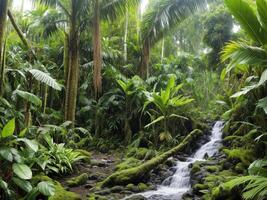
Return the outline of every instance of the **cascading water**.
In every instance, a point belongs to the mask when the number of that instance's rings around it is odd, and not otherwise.
[[[212,133],[210,137],[208,142],[199,148],[192,157],[188,158],[185,162],[177,161],[175,174],[171,178],[171,183],[166,186],[163,181],[163,184],[158,186],[156,190],[152,191],[148,191],[140,194],[150,200],[178,200],[182,199],[182,196],[191,189],[190,180],[190,165],[196,161],[203,161],[206,155],[210,157],[214,155],[218,150],[221,144],[222,134],[223,122],[219,121],[215,123],[215,124],[212,130]]]

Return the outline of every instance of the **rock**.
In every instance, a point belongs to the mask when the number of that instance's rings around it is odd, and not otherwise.
[[[134,196],[127,198],[127,200],[147,200],[147,198],[146,198],[141,195],[138,195]]]
[[[127,190],[134,192],[139,192],[139,190],[138,186],[136,186],[133,184],[128,184],[126,187]]]
[[[115,186],[110,189],[112,191],[110,192],[118,193],[124,190],[124,187],[122,186]]]
[[[143,183],[139,183],[138,186],[139,190],[142,192],[148,189],[148,186],[147,185]]]
[[[93,188],[95,186],[92,184],[88,183],[84,185],[84,188],[89,189]]]
[[[109,189],[103,189],[105,190],[96,191],[95,194],[100,195],[107,195],[111,193],[111,190]]]

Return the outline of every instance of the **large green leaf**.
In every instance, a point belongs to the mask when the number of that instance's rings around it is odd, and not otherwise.
[[[22,141],[23,142],[31,149],[35,152],[39,151],[38,150],[38,142],[35,140],[30,140],[26,138],[20,138],[16,140],[18,141]]]
[[[3,128],[2,133],[1,131],[1,136],[4,138],[10,136],[12,136],[14,134],[15,126],[15,118],[14,118],[8,122]]]
[[[32,69],[28,71],[32,74],[35,79],[51,87],[56,90],[61,90],[62,88],[60,84],[58,84],[56,80],[52,78],[49,74],[36,69]]]
[[[234,16],[241,26],[253,40],[257,42],[262,45],[266,44],[265,34],[261,25],[255,13],[248,3],[246,1],[242,0],[225,0],[226,5]]]
[[[41,193],[46,196],[53,196],[55,193],[55,185],[51,182],[47,181],[43,181],[43,182],[38,183],[37,187],[40,192]]]
[[[23,190],[27,192],[30,192],[32,190],[32,186],[30,182],[28,181],[23,180],[15,177],[14,178],[13,176],[12,181]]]
[[[265,30],[266,33],[267,31],[267,11],[266,13],[267,9],[267,1],[265,0],[256,0],[258,13],[260,18],[261,23]]]
[[[14,163],[12,166],[13,172],[20,178],[26,180],[28,180],[32,178],[32,172],[31,170],[27,165],[18,163]]]
[[[0,149],[0,156],[4,158],[4,159],[9,161],[12,162],[13,161],[13,157],[12,153],[11,148],[5,147],[1,148]]]
[[[267,68],[262,74],[258,85],[260,86],[264,84],[267,80]]]
[[[33,94],[25,91],[23,91],[16,89],[13,93],[13,95],[17,95],[24,99],[25,100],[37,106],[41,106],[42,104],[42,102],[40,98]]]

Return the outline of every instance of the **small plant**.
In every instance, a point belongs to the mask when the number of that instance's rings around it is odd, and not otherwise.
[[[82,153],[69,148],[66,148],[64,143],[58,144],[54,143],[53,138],[48,134],[44,134],[43,137],[44,141],[44,145],[41,145],[41,146],[38,152],[38,156],[36,160],[36,162],[41,168],[44,171],[48,174],[55,173],[60,173],[62,174],[71,172],[73,169],[72,167],[74,163],[80,160],[88,158],[88,157],[82,154]]]
[[[182,87],[183,85],[181,84],[176,86],[175,83],[175,76],[171,75],[167,85],[166,89],[159,92],[146,92],[147,101],[145,103],[143,109],[144,110],[146,109],[148,105],[152,104],[156,107],[154,108],[150,108],[148,112],[152,119],[152,122],[146,125],[145,128],[147,128],[153,125],[162,121],[163,121],[164,133],[163,131],[160,135],[160,139],[163,140],[168,140],[172,138],[170,133],[168,130],[168,120],[172,118],[178,118],[187,119],[187,118],[182,116],[175,113],[175,108],[177,108],[185,105],[193,101],[193,99],[191,99],[182,95],[178,95],[178,93]]]

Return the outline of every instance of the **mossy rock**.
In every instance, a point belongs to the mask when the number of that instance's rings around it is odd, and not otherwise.
[[[245,173],[247,169],[246,166],[247,165],[245,165],[241,162],[237,164],[236,165],[234,169],[237,173]]]
[[[139,182],[138,187],[141,192],[146,191],[149,187],[144,183],[140,183]]]
[[[55,195],[52,196],[47,199],[49,200],[81,200],[81,196],[73,192],[68,191],[58,182],[51,179],[50,177],[42,175],[36,175],[38,176],[33,177],[32,181],[34,182],[45,181],[49,181],[54,183],[55,187]]]
[[[131,183],[132,184],[128,184],[126,187],[127,190],[134,192],[139,192],[139,190],[138,186],[135,185]]]
[[[200,171],[201,169],[201,168],[198,164],[194,164],[191,170],[192,173],[194,174]]]
[[[242,162],[244,164],[248,166],[254,159],[255,161],[254,152],[250,149],[237,148],[235,149],[223,149],[223,152],[227,155],[228,159],[235,159]]]
[[[86,173],[84,173],[76,177],[74,177],[67,181],[67,185],[71,187],[79,186],[85,184],[89,177],[90,176]]]

